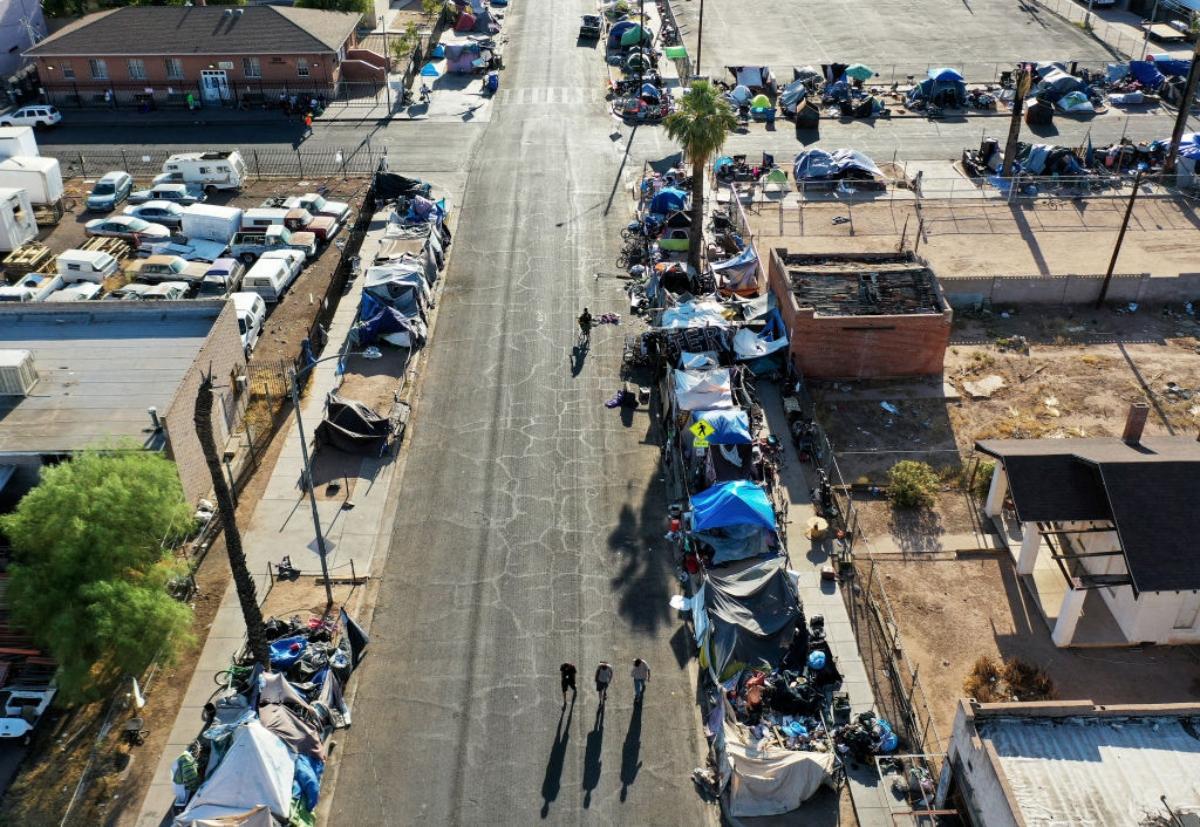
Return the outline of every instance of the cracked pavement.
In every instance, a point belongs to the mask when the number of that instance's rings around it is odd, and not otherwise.
[[[339,738],[337,784],[325,807],[331,824],[704,824],[717,816],[696,794],[689,777],[704,751],[689,644],[668,599],[677,589],[662,540],[666,504],[649,414],[605,409],[602,403],[620,388],[619,370],[626,325],[599,327],[581,364],[572,358],[577,316],[586,305],[595,313],[628,311],[620,281],[595,276],[611,270],[631,208],[625,178],[641,171],[624,163],[625,141],[612,139],[613,122],[583,94],[579,104],[497,105],[470,152],[444,160],[468,172],[454,246],[408,440],[408,455],[397,487],[396,522],[371,629],[372,651],[358,674],[353,727]],[[509,52],[501,83],[511,88],[601,84],[605,67],[598,52],[575,45],[581,3],[515,7],[508,12]],[[601,658],[613,663],[615,675],[606,710],[600,716],[591,676]],[[579,698],[562,710],[557,666],[566,659],[578,665]],[[640,655],[654,672],[643,707],[632,704],[631,661]]]

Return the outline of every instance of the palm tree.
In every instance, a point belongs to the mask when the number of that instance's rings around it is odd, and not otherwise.
[[[678,109],[665,119],[664,124],[668,136],[680,144],[685,158],[691,166],[692,180],[692,213],[688,264],[699,273],[704,221],[704,183],[706,166],[710,158],[721,150],[728,135],[738,124],[731,108],[709,81],[697,80],[691,83],[690,88],[681,98]]]
[[[247,630],[247,639],[251,655],[266,670],[270,666],[268,646],[260,607],[257,600],[255,586],[247,567],[239,530],[236,523],[235,506],[229,486],[221,467],[212,427],[212,409],[213,405],[212,378],[210,374],[202,377],[194,408],[194,422],[205,459],[213,484],[219,512],[225,534],[228,559]]]

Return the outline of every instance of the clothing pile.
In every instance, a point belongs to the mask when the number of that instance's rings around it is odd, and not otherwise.
[[[866,763],[873,755],[891,754],[899,747],[899,739],[889,722],[876,716],[873,712],[868,711],[859,714],[854,721],[834,729],[833,736],[837,753],[841,756],[850,756],[853,760]]]
[[[320,792],[320,783],[327,756],[325,742],[335,729],[350,726],[350,711],[344,700],[343,689],[367,649],[369,638],[343,610],[337,619],[270,619],[264,626],[270,646],[270,672],[244,658],[231,667],[229,686],[204,707],[208,728],[176,759],[172,775],[176,796],[175,827],[214,823],[312,826]]]

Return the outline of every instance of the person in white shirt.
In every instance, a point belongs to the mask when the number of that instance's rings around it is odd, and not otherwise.
[[[646,684],[650,678],[650,669],[647,663],[638,657],[633,663],[633,667],[631,673],[634,683],[635,691],[635,697],[638,701],[642,698]]]

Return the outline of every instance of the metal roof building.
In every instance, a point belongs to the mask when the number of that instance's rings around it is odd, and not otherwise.
[[[38,467],[84,449],[127,445],[149,450],[165,450],[178,464],[186,495],[193,501],[208,492],[209,484],[190,416],[202,368],[222,377],[224,417],[216,416],[225,434],[234,426],[236,389],[227,377],[244,372],[244,358],[232,305],[221,301],[189,301],[181,302],[90,302],[75,304],[0,304],[0,369],[10,381],[0,383],[0,466],[9,466],[10,485],[21,491],[36,483]],[[20,362],[27,361],[24,378],[17,380],[12,373]]]

